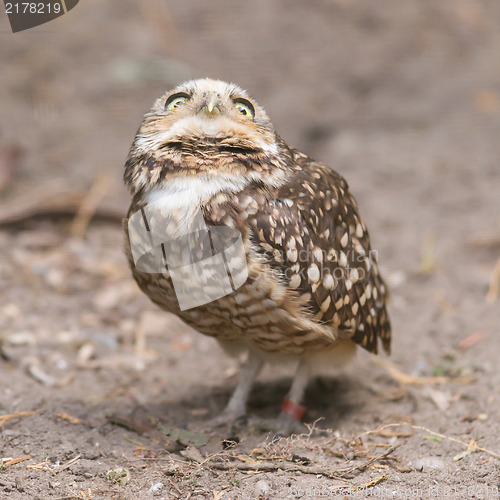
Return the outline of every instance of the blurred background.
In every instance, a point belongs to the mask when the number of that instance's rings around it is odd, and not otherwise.
[[[0,315],[3,369],[14,378],[4,394],[3,412],[43,407],[50,416],[61,405],[96,428],[106,425],[103,415],[111,406],[128,411],[142,404],[174,424],[220,410],[234,382],[235,368],[211,342],[155,308],[135,288],[125,262],[120,224],[130,201],[121,180],[125,158],[142,117],[157,97],[186,79],[208,76],[238,83],[264,106],[281,136],[292,145],[343,174],[357,198],[392,293],[391,313],[394,329],[393,362],[411,376],[469,376],[475,381],[462,386],[444,385],[397,399],[388,395],[396,382],[364,355],[326,392],[314,385],[309,396],[311,420],[322,415],[346,432],[353,425],[370,426],[375,415],[411,414],[421,423],[438,421],[443,429],[470,435],[468,439],[486,435],[490,446],[500,448],[498,423],[500,374],[498,369],[500,253],[500,5],[497,0],[313,0],[195,1],[141,0],[82,0],[69,14],[39,27],[13,35],[6,15],[0,13]],[[276,414],[285,386],[278,385],[263,402],[254,397],[253,407]],[[47,438],[31,438],[43,450],[53,422],[47,416]],[[23,424],[26,438],[43,424]],[[264,375],[280,379],[285,371]],[[113,446],[127,446],[116,437]],[[84,430],[79,438],[85,450]]]

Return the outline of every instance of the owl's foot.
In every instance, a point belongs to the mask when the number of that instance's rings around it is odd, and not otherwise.
[[[209,420],[206,424],[208,428],[216,428],[223,427],[232,428],[237,422],[246,421],[247,417],[244,410],[232,411],[227,407],[221,414],[214,418]]]
[[[242,368],[239,381],[227,405],[220,415],[207,423],[211,427],[219,427],[226,426],[233,427],[233,423],[245,416],[247,400],[255,378],[263,366],[263,361],[261,357],[257,352],[250,350],[248,353],[248,357]]]
[[[273,440],[282,437],[287,437],[293,434],[300,434],[307,433],[308,429],[304,424],[289,413],[282,411],[278,418],[264,418],[253,415],[242,414],[237,416],[228,412],[224,412],[217,417],[208,421],[206,427],[210,429],[223,428],[222,433],[226,433],[228,441],[238,441],[242,434],[252,432],[267,432],[273,434]]]
[[[306,411],[306,407],[287,399],[285,399],[282,406],[280,415],[277,420],[277,431],[274,439],[288,436],[292,434],[301,434],[307,432],[307,427],[302,423],[302,419]]]
[[[243,428],[259,432],[266,432],[271,434],[273,441],[281,437],[287,437],[293,434],[300,434],[307,433],[308,429],[304,424],[285,413],[281,413],[278,418],[262,418],[253,415],[236,419],[231,427],[230,435],[235,436],[240,434]]]

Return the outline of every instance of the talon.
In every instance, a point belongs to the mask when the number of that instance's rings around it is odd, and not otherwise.
[[[237,438],[237,433],[242,430],[242,428],[246,427],[248,423],[248,415],[244,414],[237,417],[231,422],[228,439],[231,439],[235,437]]]
[[[289,413],[285,411],[282,411],[278,419],[278,433],[282,435],[282,437],[291,435],[292,434],[301,434],[307,431],[307,429],[304,424],[300,423],[302,422],[296,418],[297,412]],[[305,413],[305,407],[301,407],[304,409]]]

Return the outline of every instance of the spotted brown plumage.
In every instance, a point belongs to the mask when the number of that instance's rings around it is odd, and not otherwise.
[[[265,253],[270,265],[279,269],[289,288],[308,298],[307,305],[315,320],[321,323],[330,325],[371,352],[377,352],[379,338],[386,351],[390,351],[391,332],[386,307],[387,292],[379,273],[376,254],[370,247],[369,235],[363,222],[359,216],[356,202],[350,193],[346,182],[339,174],[298,152],[294,152],[294,162],[300,167],[283,187],[277,191],[275,199],[260,211],[251,222],[254,238]]]
[[[125,181],[133,196],[128,217],[152,205],[159,207],[157,217],[169,216],[176,224],[164,227],[164,239],[176,238],[179,232],[189,231],[199,212],[208,228],[230,227],[241,236],[248,275],[241,285],[216,300],[188,309],[181,308],[172,283],[172,270],[167,266],[159,272],[145,272],[135,265],[128,237],[126,248],[134,277],[143,291],[159,306],[174,313],[200,332],[215,337],[227,351],[248,353],[240,381],[224,414],[229,418],[243,413],[253,379],[265,361],[285,357],[299,360],[297,372],[284,410],[300,403],[308,376],[319,365],[348,361],[358,344],[371,352],[377,352],[379,340],[387,352],[390,348],[391,332],[386,306],[387,292],[379,271],[375,252],[371,249],[368,232],[345,180],[336,172],[290,147],[279,137],[263,109],[242,90],[231,84],[205,79],[185,83],[157,100],[138,131],[125,166]],[[198,239],[196,246],[207,244]],[[128,235],[128,218],[124,228]]]

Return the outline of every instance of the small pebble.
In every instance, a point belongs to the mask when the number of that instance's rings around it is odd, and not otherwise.
[[[149,492],[156,492],[161,490],[164,486],[164,484],[160,482],[155,484],[154,484],[150,487]]]
[[[68,368],[68,361],[62,358],[58,358],[55,363],[58,369],[60,370],[64,370]]]
[[[36,343],[36,336],[31,332],[26,331],[17,332],[13,333],[7,335],[5,339],[8,344],[15,346],[32,345]]]
[[[271,486],[267,481],[263,480],[259,480],[255,485],[254,490],[254,497],[258,498],[260,497],[267,498],[269,495],[271,490]]]
[[[14,320],[22,316],[22,312],[18,305],[14,303],[8,303],[1,308],[1,313],[6,317],[11,320]]]
[[[51,268],[45,273],[44,277],[46,284],[50,287],[54,289],[58,289],[62,287],[67,280],[65,274],[59,269]]]

